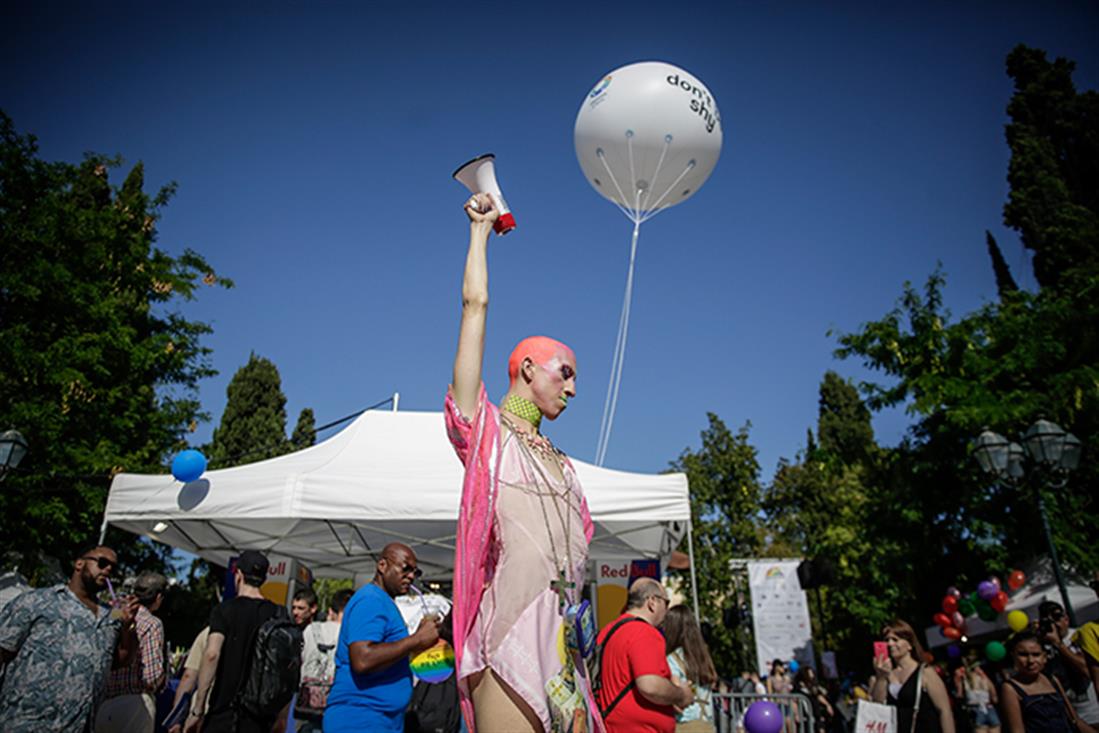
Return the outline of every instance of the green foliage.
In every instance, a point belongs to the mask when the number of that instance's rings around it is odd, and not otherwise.
[[[833,372],[827,372],[821,382],[818,425],[819,445],[809,438],[808,445],[795,464],[783,461],[765,495],[764,504],[769,524],[796,546],[795,556],[830,559],[836,570],[835,582],[819,591],[821,598],[812,615],[817,625],[813,637],[827,649],[837,650],[837,660],[845,670],[860,665],[873,633],[896,612],[904,597],[903,586],[897,580],[907,562],[904,552],[911,549],[890,532],[894,506],[874,485],[882,462],[882,452],[874,442],[869,413],[853,386]]]
[[[312,587],[318,598],[318,606],[321,614],[325,614],[330,608],[332,597],[335,593],[341,590],[350,590],[354,588],[353,580],[348,578],[343,579],[319,578],[314,580]],[[325,620],[322,616],[318,615],[318,620]]]
[[[1041,287],[1058,289],[1080,276],[1088,277],[1099,274],[1099,94],[1092,91],[1077,94],[1071,77],[1075,64],[1062,58],[1050,64],[1043,51],[1019,45],[1007,58],[1007,72],[1014,80],[1016,90],[1007,110],[1012,120],[1005,131],[1012,154],[1008,174],[1011,191],[1004,212],[1005,223],[1019,231],[1024,245],[1034,252],[1034,273]]]
[[[701,615],[712,624],[711,650],[720,674],[731,676],[755,666],[755,654],[749,624],[741,624],[731,629],[724,622],[725,609],[739,606],[744,602],[736,596],[745,592],[743,578],[738,579],[731,562],[735,558],[752,558],[764,543],[756,520],[759,512],[761,492],[757,452],[749,442],[749,424],[733,434],[716,414],[708,413],[708,429],[701,433],[701,446],[697,451],[685,450],[671,465],[672,469],[686,473],[691,489],[691,512],[693,517],[696,571]],[[690,578],[684,592],[690,597]]]
[[[286,398],[281,389],[281,381],[277,367],[269,360],[251,353],[248,363],[235,373],[227,388],[227,403],[219,426],[214,432],[208,455],[211,465],[218,467],[225,467],[258,461],[287,453],[291,449],[286,437]]]
[[[1004,491],[995,487],[978,471],[969,449],[970,442],[986,426],[1015,437],[1042,414],[1082,439],[1085,458],[1070,490],[1057,494],[1054,530],[1064,561],[1084,573],[1099,568],[1099,548],[1096,531],[1083,517],[1094,516],[1097,507],[1091,493],[1082,489],[1099,478],[1094,460],[1099,443],[1099,278],[1076,279],[1070,291],[1044,290],[1037,295],[1017,292],[1000,304],[990,304],[952,324],[941,304],[944,279],[938,272],[930,277],[922,296],[907,284],[899,307],[882,319],[865,325],[859,333],[841,335],[839,357],[859,357],[868,366],[894,379],[891,385],[868,383],[863,386],[875,409],[904,403],[916,420],[909,439],[892,455],[895,479],[918,488],[925,512],[946,537],[999,544],[1002,553],[980,553],[1016,564],[1045,551],[1040,529],[1035,520],[1033,493]],[[967,553],[971,548],[963,543],[958,549]]]
[[[311,408],[304,408],[301,412],[291,437],[291,445],[293,450],[299,450],[303,448],[310,447],[316,443],[316,429],[314,413]]]
[[[108,173],[122,161],[90,153],[81,164],[41,161],[34,137],[19,135],[8,115],[0,113],[0,300],[0,423],[20,430],[31,446],[18,472],[8,477],[0,494],[0,545],[19,548],[28,558],[44,552],[61,558],[66,576],[76,550],[97,537],[110,477],[115,470],[161,472],[167,455],[183,445],[183,436],[195,422],[204,418],[197,397],[198,381],[215,373],[200,339],[211,330],[206,324],[185,319],[177,309],[180,302],[193,299],[202,285],[232,286],[199,255],[189,250],[175,258],[155,246],[157,220],[175,189],[171,184],[152,196],[145,192],[141,162],[132,168],[119,188],[110,184]],[[148,561],[148,549],[135,545],[126,552],[137,565]]]

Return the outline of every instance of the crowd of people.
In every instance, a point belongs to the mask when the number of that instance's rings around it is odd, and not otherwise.
[[[236,594],[212,608],[208,624],[193,641],[172,694],[167,691],[173,674],[159,613],[169,584],[160,573],[140,573],[128,594],[116,597],[110,579],[118,559],[110,547],[89,547],[76,556],[68,583],[22,593],[0,611],[0,730],[198,733],[283,731],[290,719],[301,733],[418,729],[418,721],[433,720],[422,730],[463,731],[454,675],[417,710],[415,683],[409,659],[443,640],[453,642],[449,620],[416,603],[399,605],[420,573],[412,548],[394,542],[381,552],[371,584],[334,593],[323,619],[316,594],[306,587],[295,592],[289,611],[265,598],[260,591],[268,573],[268,559],[256,550],[241,553],[232,572]],[[591,668],[594,697],[607,733],[642,731],[713,733],[723,715],[729,731],[742,724],[734,698],[783,700],[790,732],[812,719],[814,733],[852,731],[859,698],[895,707],[898,733],[1088,733],[1099,727],[1099,624],[1071,630],[1065,610],[1056,602],[1043,602],[1033,626],[1010,637],[1004,663],[983,662],[975,652],[943,664],[931,662],[910,624],[894,620],[881,630],[886,653],[873,658],[874,674],[865,685],[820,680],[811,665],[774,660],[766,677],[749,670],[733,681],[721,680],[699,625],[689,607],[671,604],[667,589],[655,579],[640,578],[631,585],[623,614],[598,632]],[[286,684],[260,660],[265,656],[277,661],[281,642],[293,659],[293,680]],[[158,714],[157,699],[170,694],[175,717]]]

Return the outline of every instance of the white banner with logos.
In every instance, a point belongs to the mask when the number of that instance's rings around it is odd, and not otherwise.
[[[769,674],[772,660],[779,659],[785,662],[795,658],[801,664],[814,664],[810,619],[806,596],[800,585],[797,575],[799,560],[765,560],[747,561],[758,667],[761,675]]]

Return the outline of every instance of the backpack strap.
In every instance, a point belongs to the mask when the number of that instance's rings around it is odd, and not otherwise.
[[[602,668],[603,662],[603,653],[608,645],[611,638],[618,629],[627,623],[634,621],[644,621],[637,616],[629,616],[616,622],[608,631],[602,643],[603,652],[600,653],[599,662],[599,669],[598,671],[601,681],[603,672]],[[600,710],[601,715],[605,721],[615,707],[635,685],[635,680],[631,679],[627,684],[616,696],[608,706]]]
[[[1063,701],[1068,713],[1072,727],[1078,730],[1080,722],[1075,709],[1067,697],[1064,689],[1060,682],[1055,676],[1051,675],[1050,679]]]

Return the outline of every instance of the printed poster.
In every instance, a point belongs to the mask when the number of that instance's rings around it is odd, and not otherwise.
[[[779,659],[786,661],[796,659],[802,664],[814,665],[810,620],[806,596],[800,585],[797,575],[799,560],[754,560],[747,562],[758,667],[761,675],[769,674],[772,660]]]

